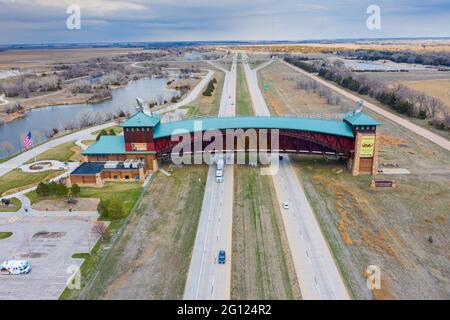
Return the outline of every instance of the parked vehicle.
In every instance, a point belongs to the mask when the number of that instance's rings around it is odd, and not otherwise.
[[[31,267],[28,262],[29,261],[23,260],[13,260],[9,261],[6,261],[0,265],[0,273],[2,274],[11,275],[26,274],[30,272],[31,271]]]
[[[288,202],[283,202],[283,208],[285,209],[289,209],[289,205]]]
[[[225,264],[226,260],[226,257],[225,250],[220,250],[218,256],[218,263],[221,264]]]

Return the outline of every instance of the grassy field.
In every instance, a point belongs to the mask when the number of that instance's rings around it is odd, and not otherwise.
[[[278,203],[271,177],[261,175],[259,169],[242,166],[235,166],[235,197],[233,213],[233,246],[231,299],[300,299],[300,290],[298,285],[292,260],[284,230]]]
[[[218,82],[215,85],[215,89],[213,92],[211,97],[204,96],[201,94],[190,104],[181,108],[189,110],[186,114],[186,117],[214,116],[217,116],[220,106],[220,101],[222,93],[224,81],[224,72],[217,70],[214,75]]]
[[[246,81],[244,70],[242,63],[239,63],[237,69],[237,81],[236,104],[236,115],[253,115],[253,108]]]
[[[0,232],[0,240],[6,239],[10,237],[10,235],[11,237],[13,233],[11,232]]]
[[[308,196],[344,276],[356,299],[410,299],[418,296],[429,299],[448,299],[450,295],[448,284],[450,280],[448,265],[450,265],[449,241],[446,235],[450,226],[448,211],[450,204],[450,153],[377,114],[366,109],[365,112],[380,122],[379,135],[379,162],[381,166],[384,162],[394,163],[410,171],[411,175],[382,176],[378,179],[395,179],[398,183],[398,189],[374,190],[370,188],[371,176],[352,177],[346,170],[345,165],[336,161],[295,156],[291,158],[299,177],[302,181]],[[380,266],[382,274],[382,289],[371,292],[366,287],[365,269],[371,264]],[[292,110],[299,114],[311,112],[312,107],[299,104]],[[280,90],[279,96],[274,96],[275,103],[283,104],[282,93],[287,91]],[[276,81],[273,86],[285,86],[284,81]],[[284,76],[284,70],[279,68],[280,77]],[[318,105],[316,114],[323,112]],[[434,243],[427,241],[431,235]]]
[[[3,195],[10,194],[24,190],[38,184],[38,183],[42,181],[46,181],[56,177],[60,175],[65,171],[61,170],[55,170],[36,173],[25,173],[18,169],[16,169],[0,177],[0,196]]]
[[[185,166],[181,168],[173,168],[171,177],[158,173],[148,187],[135,215],[118,242],[113,248],[87,297],[91,299],[181,299],[183,293],[196,233],[201,209],[207,173],[207,168],[203,166]]]
[[[74,142],[68,142],[52,148],[50,148],[36,157],[37,158],[33,158],[26,162],[27,164],[32,163],[36,161],[49,160],[55,160],[63,162],[70,161],[79,161],[80,159],[81,148],[77,146]]]
[[[104,187],[100,188],[90,187],[82,187],[79,197],[84,198],[96,198],[108,200],[113,199],[118,199],[121,201],[126,212],[129,213],[139,197],[141,190],[142,183],[136,182],[122,183],[124,182],[106,182]]]
[[[11,203],[9,207],[1,207],[2,204],[0,202],[0,212],[17,212],[21,207],[21,201],[16,198],[12,198],[11,201]]]

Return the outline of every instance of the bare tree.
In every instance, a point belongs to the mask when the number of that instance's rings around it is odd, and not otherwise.
[[[110,236],[110,232],[107,226],[104,222],[100,221],[96,221],[92,226],[91,231],[97,235],[104,240],[110,239],[109,238]]]
[[[82,110],[78,113],[76,118],[77,118],[79,128],[82,128],[90,126],[93,124],[94,124],[93,114],[92,110],[88,109],[84,109],[86,110]]]

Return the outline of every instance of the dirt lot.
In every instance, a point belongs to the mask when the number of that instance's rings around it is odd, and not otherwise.
[[[235,199],[233,213],[233,251],[232,282],[231,295],[232,299],[300,299],[300,291],[297,281],[293,264],[282,222],[271,177],[260,175],[260,169],[243,166],[235,166]]]
[[[66,199],[49,199],[40,201],[32,205],[33,209],[41,211],[68,211],[70,208],[74,211],[96,211],[98,204],[100,200],[98,199],[79,198],[75,200],[79,201],[75,204],[69,204]]]
[[[139,206],[137,211],[121,238],[112,250],[91,291],[88,295],[88,299],[181,299],[187,275],[198,223],[206,180],[207,168],[202,166],[185,167],[174,169],[170,178],[159,172],[149,185],[145,195]]]
[[[448,214],[450,203],[450,153],[424,139],[369,111],[364,111],[381,122],[380,133],[380,163],[396,163],[401,167],[411,171],[411,175],[382,176],[382,179],[396,179],[399,187],[392,190],[374,190],[370,188],[370,176],[352,177],[345,169],[345,165],[334,161],[318,160],[296,157],[292,158],[300,177],[344,276],[349,284],[355,298],[366,299],[450,299],[450,258],[448,232],[450,225]],[[366,289],[365,269],[372,264],[380,266],[382,277],[382,289],[371,292]],[[282,106],[284,102],[279,98],[274,102]],[[304,110],[300,107],[294,110],[301,114]],[[279,81],[278,86],[284,86],[284,82]],[[266,92],[266,99],[273,105]],[[310,105],[304,109],[311,110]],[[428,242],[432,235],[432,243]]]
[[[332,105],[328,104],[325,98],[321,97],[315,93],[297,88],[297,80],[305,80],[310,79],[305,76],[294,71],[290,68],[280,62],[275,62],[270,65],[262,69],[258,73],[260,89],[263,93],[273,114],[282,115],[320,114],[331,114],[344,112],[354,108],[353,103],[342,97],[340,105]],[[267,84],[268,88],[263,85]]]

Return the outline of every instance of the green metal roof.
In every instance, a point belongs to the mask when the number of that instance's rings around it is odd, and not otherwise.
[[[308,131],[346,137],[354,137],[350,122],[351,118],[346,118],[349,123],[342,121],[292,117],[251,116],[247,117],[231,117],[203,118],[164,123],[157,124],[154,130],[154,139],[172,136],[174,134],[182,134],[186,132],[190,133],[210,130],[235,129],[279,129]],[[125,151],[125,145],[124,136],[120,135],[116,136],[101,136],[99,140],[84,151],[83,154],[87,155],[100,154],[117,154],[134,153]],[[372,122],[363,125],[375,125],[379,123],[367,116]]]
[[[380,123],[369,116],[361,112],[352,113],[354,112],[352,112],[345,115],[344,119],[352,125],[355,126],[375,126],[380,125]]]
[[[308,131],[347,137],[354,137],[351,127],[348,123],[341,121],[291,117],[254,116],[247,117],[231,117],[203,118],[186,120],[166,123],[162,123],[155,127],[154,132],[154,139],[171,136],[176,130],[183,130],[189,132],[195,132],[208,130],[235,129],[247,129],[251,128],[260,129],[280,129]],[[180,131],[178,135],[183,133]]]
[[[160,119],[158,115],[154,114],[152,116],[148,115],[141,111],[135,114],[129,118],[120,125],[123,127],[153,127],[157,125],[160,121]]]
[[[87,148],[82,154],[90,155],[97,154],[125,154],[125,145],[124,136],[100,136],[99,140]]]

